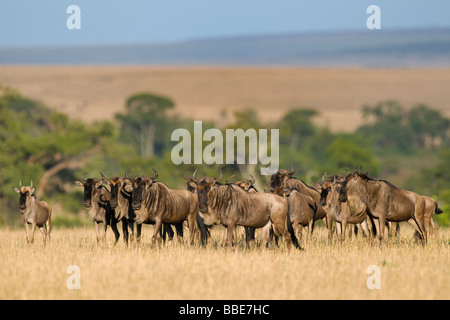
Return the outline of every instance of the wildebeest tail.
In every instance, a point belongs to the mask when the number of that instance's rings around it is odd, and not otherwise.
[[[298,249],[302,249],[299,244],[297,238],[295,234],[295,229],[294,231],[293,227],[289,214],[287,214],[287,229],[291,237],[291,241],[294,246]]]
[[[437,202],[435,205],[435,212],[434,210],[435,214],[442,214],[443,212],[443,211],[440,207],[439,209]]]

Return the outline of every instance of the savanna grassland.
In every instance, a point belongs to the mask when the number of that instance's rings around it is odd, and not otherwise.
[[[52,232],[52,242],[44,247],[38,230],[33,245],[26,244],[24,230],[3,228],[0,232],[0,299],[446,299],[450,298],[449,248],[450,230],[444,228],[424,247],[413,239],[413,229],[403,223],[399,238],[388,238],[382,250],[375,244],[371,246],[361,237],[349,239],[343,247],[335,243],[328,245],[326,229],[317,227],[312,244],[302,243],[303,251],[293,250],[289,253],[283,245],[262,250],[255,244],[246,250],[240,233],[235,248],[222,247],[223,228],[217,227],[213,228],[212,239],[205,247],[187,245],[188,233],[186,229],[184,243],[173,241],[165,245],[150,246],[152,226],[143,227],[143,238],[139,249],[134,242],[127,248],[121,241],[114,247],[112,232],[108,230],[106,243],[97,245],[94,228],[87,226],[76,228],[55,228]],[[67,280],[72,274],[67,272],[67,268],[72,265],[80,266],[81,289],[67,289]],[[367,273],[367,269],[371,264],[380,267],[381,289],[368,289],[367,280],[372,274]]]

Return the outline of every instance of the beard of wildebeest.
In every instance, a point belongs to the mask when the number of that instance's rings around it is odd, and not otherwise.
[[[29,194],[29,191],[24,192],[26,193],[20,193],[20,195],[19,206],[20,210],[25,210],[27,206],[27,198]]]
[[[110,183],[110,193],[111,197],[110,200],[110,204],[111,208],[115,209],[118,205],[118,197],[119,189],[121,185],[121,181],[117,181],[118,179],[112,183]]]
[[[199,206],[199,211],[202,213],[207,213],[208,211],[208,194],[211,188],[209,184],[204,180],[202,180],[198,185],[197,190],[198,194]]]

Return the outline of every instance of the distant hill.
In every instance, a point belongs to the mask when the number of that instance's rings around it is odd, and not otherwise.
[[[246,65],[265,66],[269,65],[292,66],[347,66],[370,67],[436,67],[441,66],[450,67],[450,29],[402,30],[395,31],[382,29],[351,32],[292,34],[209,39],[196,40],[164,44],[58,47],[0,48],[0,64],[103,64],[190,65]]]

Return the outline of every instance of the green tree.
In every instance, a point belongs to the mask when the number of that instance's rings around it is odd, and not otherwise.
[[[299,109],[294,109],[286,113],[280,121],[278,125],[280,129],[280,139],[282,143],[288,145],[291,150],[297,150],[300,148],[304,147],[304,142],[311,137],[317,132],[317,129],[313,122],[313,118],[318,115],[318,111],[314,109],[306,108],[297,108]]]
[[[170,98],[150,93],[140,93],[130,96],[125,103],[126,112],[117,114],[116,118],[119,122],[122,130],[126,134],[125,141],[130,140],[134,143],[140,156],[146,158],[152,157],[158,152],[161,156],[163,147],[166,142],[161,138],[166,136],[160,133],[167,127],[167,111],[174,108],[175,104]]]
[[[437,147],[444,141],[448,140],[450,129],[450,120],[444,117],[441,112],[433,109],[424,104],[420,104],[413,107],[408,113],[407,118],[407,122],[412,135],[414,145],[419,148],[432,147]]]
[[[403,107],[396,101],[391,100],[378,103],[373,106],[363,106],[362,111],[366,124],[357,129],[357,133],[366,136],[374,145],[379,152],[391,151],[404,153],[412,151],[412,133],[409,126],[407,124],[407,114]]]
[[[378,165],[370,151],[359,146],[354,142],[343,137],[338,137],[326,148],[325,152],[328,162],[327,169],[336,172],[344,172],[345,169],[350,170],[361,164],[364,170],[369,171],[371,176],[378,174],[379,169]]]

